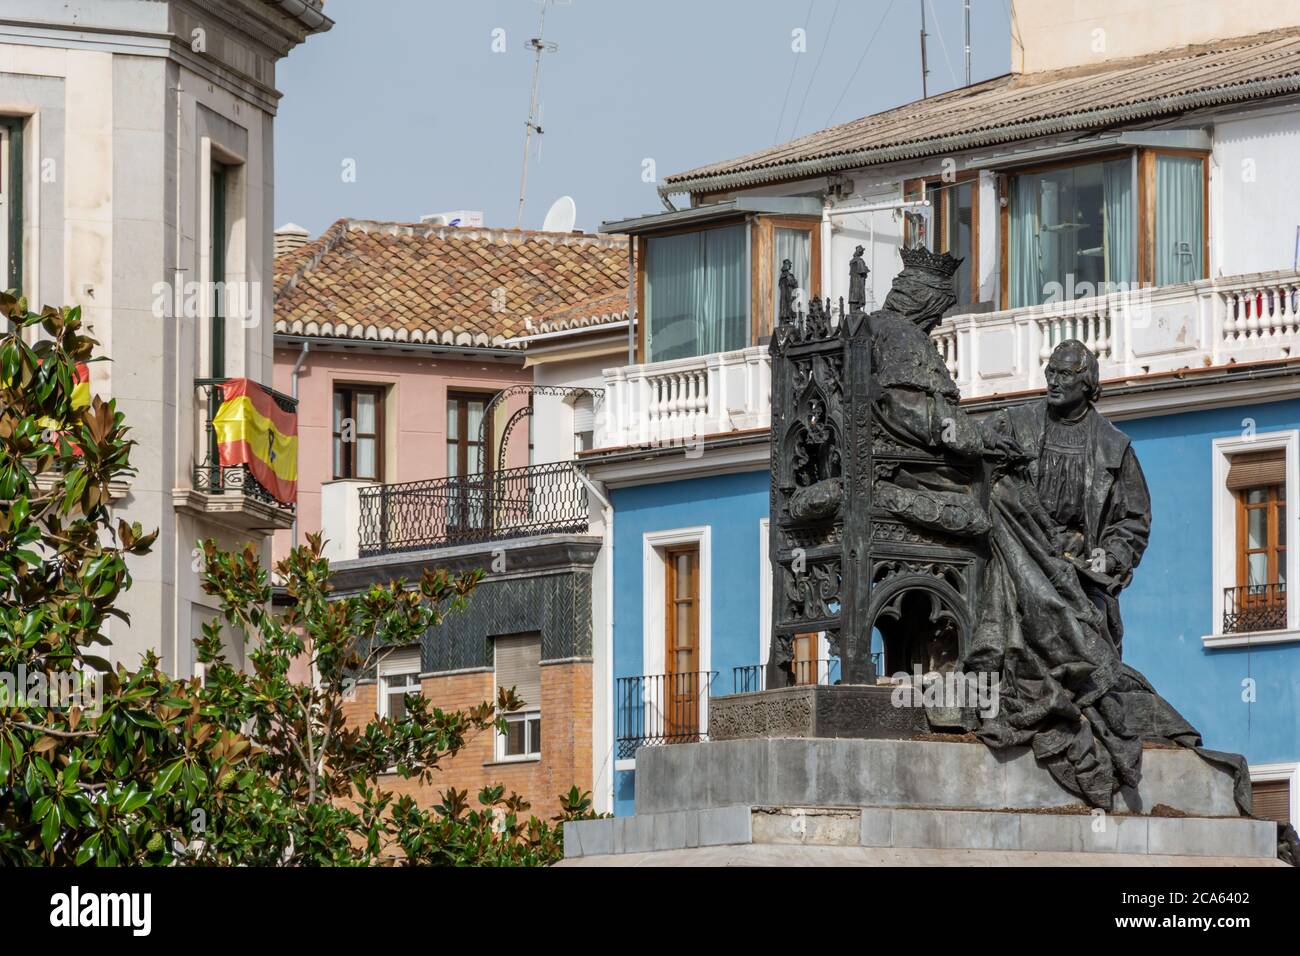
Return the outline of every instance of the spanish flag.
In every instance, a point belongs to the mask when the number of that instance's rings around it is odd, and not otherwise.
[[[78,363],[73,374],[73,390],[71,396],[71,407],[74,411],[91,406],[91,402],[89,369],[87,363]],[[66,434],[65,430],[59,427],[59,423],[50,417],[44,417],[37,422],[44,428],[50,430],[60,438],[64,438]],[[80,458],[84,453],[80,446],[70,440],[66,439],[73,455]]]
[[[91,404],[90,385],[90,377],[87,363],[78,363],[73,377],[74,387],[71,399],[72,408],[77,409],[87,407]]]
[[[254,478],[275,498],[286,505],[296,502],[297,452],[297,412],[286,412],[257,384],[245,378],[228,379],[222,386],[223,400],[212,421],[218,441],[219,461],[220,466],[247,465]]]

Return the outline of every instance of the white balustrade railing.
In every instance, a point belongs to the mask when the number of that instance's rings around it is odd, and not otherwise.
[[[598,434],[600,447],[689,445],[707,436],[768,426],[770,419],[770,366],[767,347],[761,346],[732,351],[654,363],[619,367],[605,370],[604,430]]]
[[[932,333],[937,351],[966,398],[1031,391],[1044,388],[1043,368],[1056,345],[1068,339],[1082,340],[1098,357],[1102,380],[1300,355],[1300,273],[1291,270],[1226,277],[1039,306],[948,316]],[[598,432],[598,447],[688,445],[704,437],[770,425],[770,365],[766,346],[605,370],[604,434]]]
[[[949,316],[932,333],[936,347],[966,398],[1044,388],[1043,368],[1056,345],[1068,339],[1082,340],[1098,357],[1102,380],[1169,371],[1300,355],[1300,273],[1291,270],[1218,278],[1031,307]]]

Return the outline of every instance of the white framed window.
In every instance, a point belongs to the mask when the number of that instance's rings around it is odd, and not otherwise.
[[[498,688],[515,689],[516,694],[525,704],[520,711],[505,715],[506,733],[496,735],[496,759],[500,761],[539,760],[541,753],[541,638],[538,633],[497,637],[493,639],[495,682]]]
[[[390,717],[395,720],[405,719],[407,711],[405,696],[421,694],[420,673],[420,650],[418,645],[388,652],[379,662],[378,671],[377,713],[381,717]]]
[[[662,734],[687,739],[707,725],[708,693],[707,684],[711,674],[711,528],[707,525],[643,533],[643,658],[639,706],[643,707],[642,727],[654,735]],[[666,613],[669,606],[683,619],[675,620],[671,632],[676,645],[669,654],[670,628]],[[635,769],[634,757],[617,760],[615,770]],[[668,671],[680,669],[690,673],[671,676]]]
[[[668,556],[673,550],[694,546],[698,549],[698,654],[696,658],[700,672],[708,672],[711,668],[711,529],[708,525],[644,533],[643,538],[643,673],[649,675],[664,674],[667,657],[665,641],[667,630],[665,595],[668,581]]]
[[[1300,601],[1287,597],[1286,582],[1300,580],[1300,547],[1286,546],[1294,506],[1286,508],[1284,502],[1296,502],[1300,489],[1300,429],[1263,433],[1250,432],[1237,437],[1215,439],[1212,444],[1212,618],[1210,632],[1201,639],[1207,648],[1300,641]]]

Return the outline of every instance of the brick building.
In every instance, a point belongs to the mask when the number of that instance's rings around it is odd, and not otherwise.
[[[415,646],[390,652],[359,684],[347,716],[357,723],[403,711],[405,694],[420,692],[442,709],[462,709],[495,699],[497,686],[516,687],[526,706],[510,718],[508,735],[482,734],[429,787],[391,775],[380,784],[431,806],[448,786],[471,791],[497,782],[529,799],[539,817],[558,812],[557,796],[575,784],[589,791],[598,772],[592,752],[595,641],[605,600],[593,587],[602,541],[600,498],[573,466],[575,451],[590,447],[599,389],[590,387],[593,342],[620,335],[627,319],[610,301],[626,301],[627,242],[604,236],[341,220],[314,241],[304,242],[300,230],[282,230],[276,280],[276,384],[299,399],[299,525],[276,538],[277,558],[307,532],[324,531],[340,596],[399,578],[416,581],[427,568],[482,569],[487,573],[465,611],[450,615]],[[528,352],[539,337],[547,344],[545,383],[537,383]],[[572,376],[566,372],[566,347],[572,351]]]

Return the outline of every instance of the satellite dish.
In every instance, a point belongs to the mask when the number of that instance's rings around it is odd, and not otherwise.
[[[566,195],[559,198],[551,206],[546,215],[542,228],[546,232],[572,232],[576,221],[576,205],[572,197]]]

